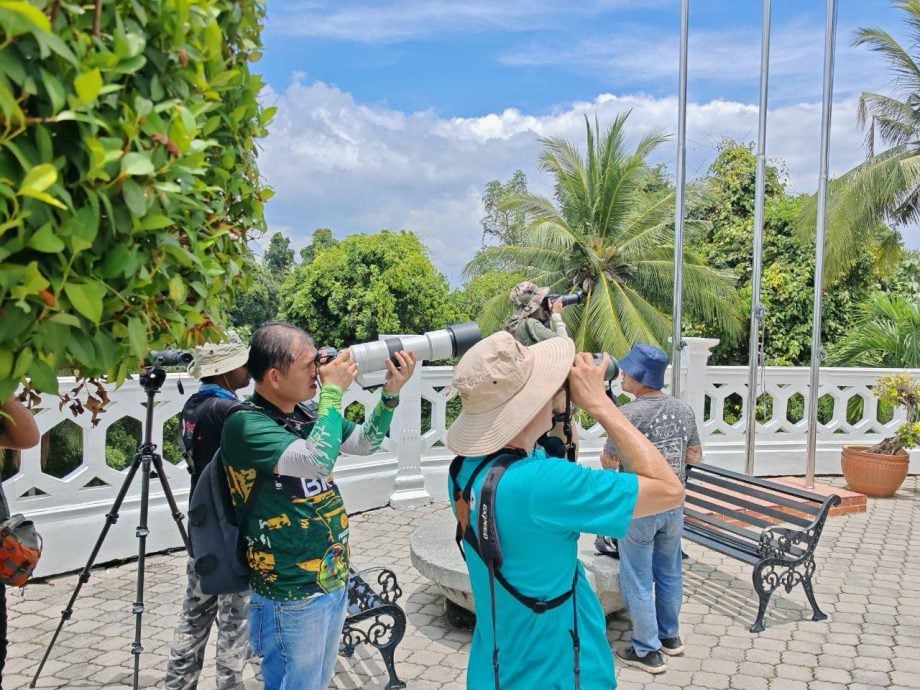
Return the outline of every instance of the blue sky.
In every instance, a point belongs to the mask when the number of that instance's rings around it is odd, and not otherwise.
[[[268,0],[264,56],[256,66],[270,85],[262,98],[280,109],[263,149],[262,171],[279,194],[267,206],[271,229],[286,232],[297,247],[307,243],[314,227],[329,226],[339,235],[388,227],[413,229],[427,241],[436,262],[454,284],[479,243],[482,189],[490,179],[507,179],[517,167],[526,171],[531,188],[548,193],[550,183],[536,168],[540,136],[552,134],[583,141],[583,115],[607,121],[622,110],[633,109],[629,128],[636,139],[650,129],[675,132],[680,0],[583,0],[577,3],[542,0],[374,0],[368,1]],[[751,140],[756,134],[762,4],[758,2],[691,0],[689,61],[688,176],[704,173],[723,137]],[[825,2],[774,1],[767,155],[784,161],[793,190],[813,191],[816,186]],[[902,38],[899,15],[886,0],[846,0],[839,9],[831,172],[843,172],[861,159],[863,135],[855,123],[855,99],[864,90],[887,91],[890,85],[882,63],[865,49],[850,46],[856,27],[879,26]],[[674,140],[658,149],[654,158],[673,167]]]

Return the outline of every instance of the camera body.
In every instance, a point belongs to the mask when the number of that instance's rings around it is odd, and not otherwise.
[[[359,372],[359,385],[374,385],[363,378],[368,374],[386,370],[386,363],[388,359],[396,363],[394,356],[397,351],[414,351],[417,362],[438,360],[462,355],[482,338],[477,322],[472,321],[452,325],[440,330],[431,331],[418,335],[407,335],[395,337],[385,337],[380,340],[354,345],[349,347]],[[326,346],[317,349],[315,363],[320,366],[329,362],[340,353],[335,347]]]
[[[580,304],[584,301],[585,293],[581,290],[576,290],[574,293],[562,295],[558,294],[549,294],[545,296],[542,302],[542,307],[549,310],[551,303],[557,300],[561,300],[563,307]]]
[[[608,354],[609,359],[604,378],[608,382],[614,381],[619,375],[620,370],[617,359]],[[592,355],[595,365],[600,364],[603,359],[604,353],[592,353]]]

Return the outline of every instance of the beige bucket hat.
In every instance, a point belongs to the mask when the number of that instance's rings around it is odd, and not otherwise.
[[[227,331],[227,341],[222,343],[209,343],[195,348],[193,352],[193,361],[188,369],[188,373],[197,379],[228,373],[246,364],[249,356],[249,347],[243,343],[239,336],[234,331]]]
[[[568,338],[551,338],[529,347],[519,343],[507,331],[500,331],[480,341],[467,352],[456,366],[452,386],[458,390],[463,406],[462,412],[447,432],[446,444],[451,451],[463,456],[484,455],[501,449],[521,431],[560,389],[573,364],[575,352],[574,342]]]
[[[543,300],[550,292],[550,287],[540,287],[533,283],[528,281],[524,281],[513,287],[509,294],[509,299],[514,308],[513,317],[518,318],[524,318],[529,316],[538,310],[542,305]]]

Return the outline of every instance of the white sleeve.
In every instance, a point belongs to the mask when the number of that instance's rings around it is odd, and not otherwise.
[[[563,319],[560,313],[553,313],[551,317],[554,332],[557,336],[564,337],[568,337],[567,330]]]

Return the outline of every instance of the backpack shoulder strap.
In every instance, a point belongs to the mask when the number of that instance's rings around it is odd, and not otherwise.
[[[459,476],[465,456],[455,456],[449,468],[449,475],[451,482],[451,488],[450,497],[453,503],[457,521],[455,536],[455,541],[463,559],[467,560],[462,545],[465,538],[478,554],[478,546],[476,542],[475,535],[470,528],[470,502],[473,483],[487,464],[492,460],[492,456],[486,456],[474,469],[470,477],[463,488],[460,487]]]

